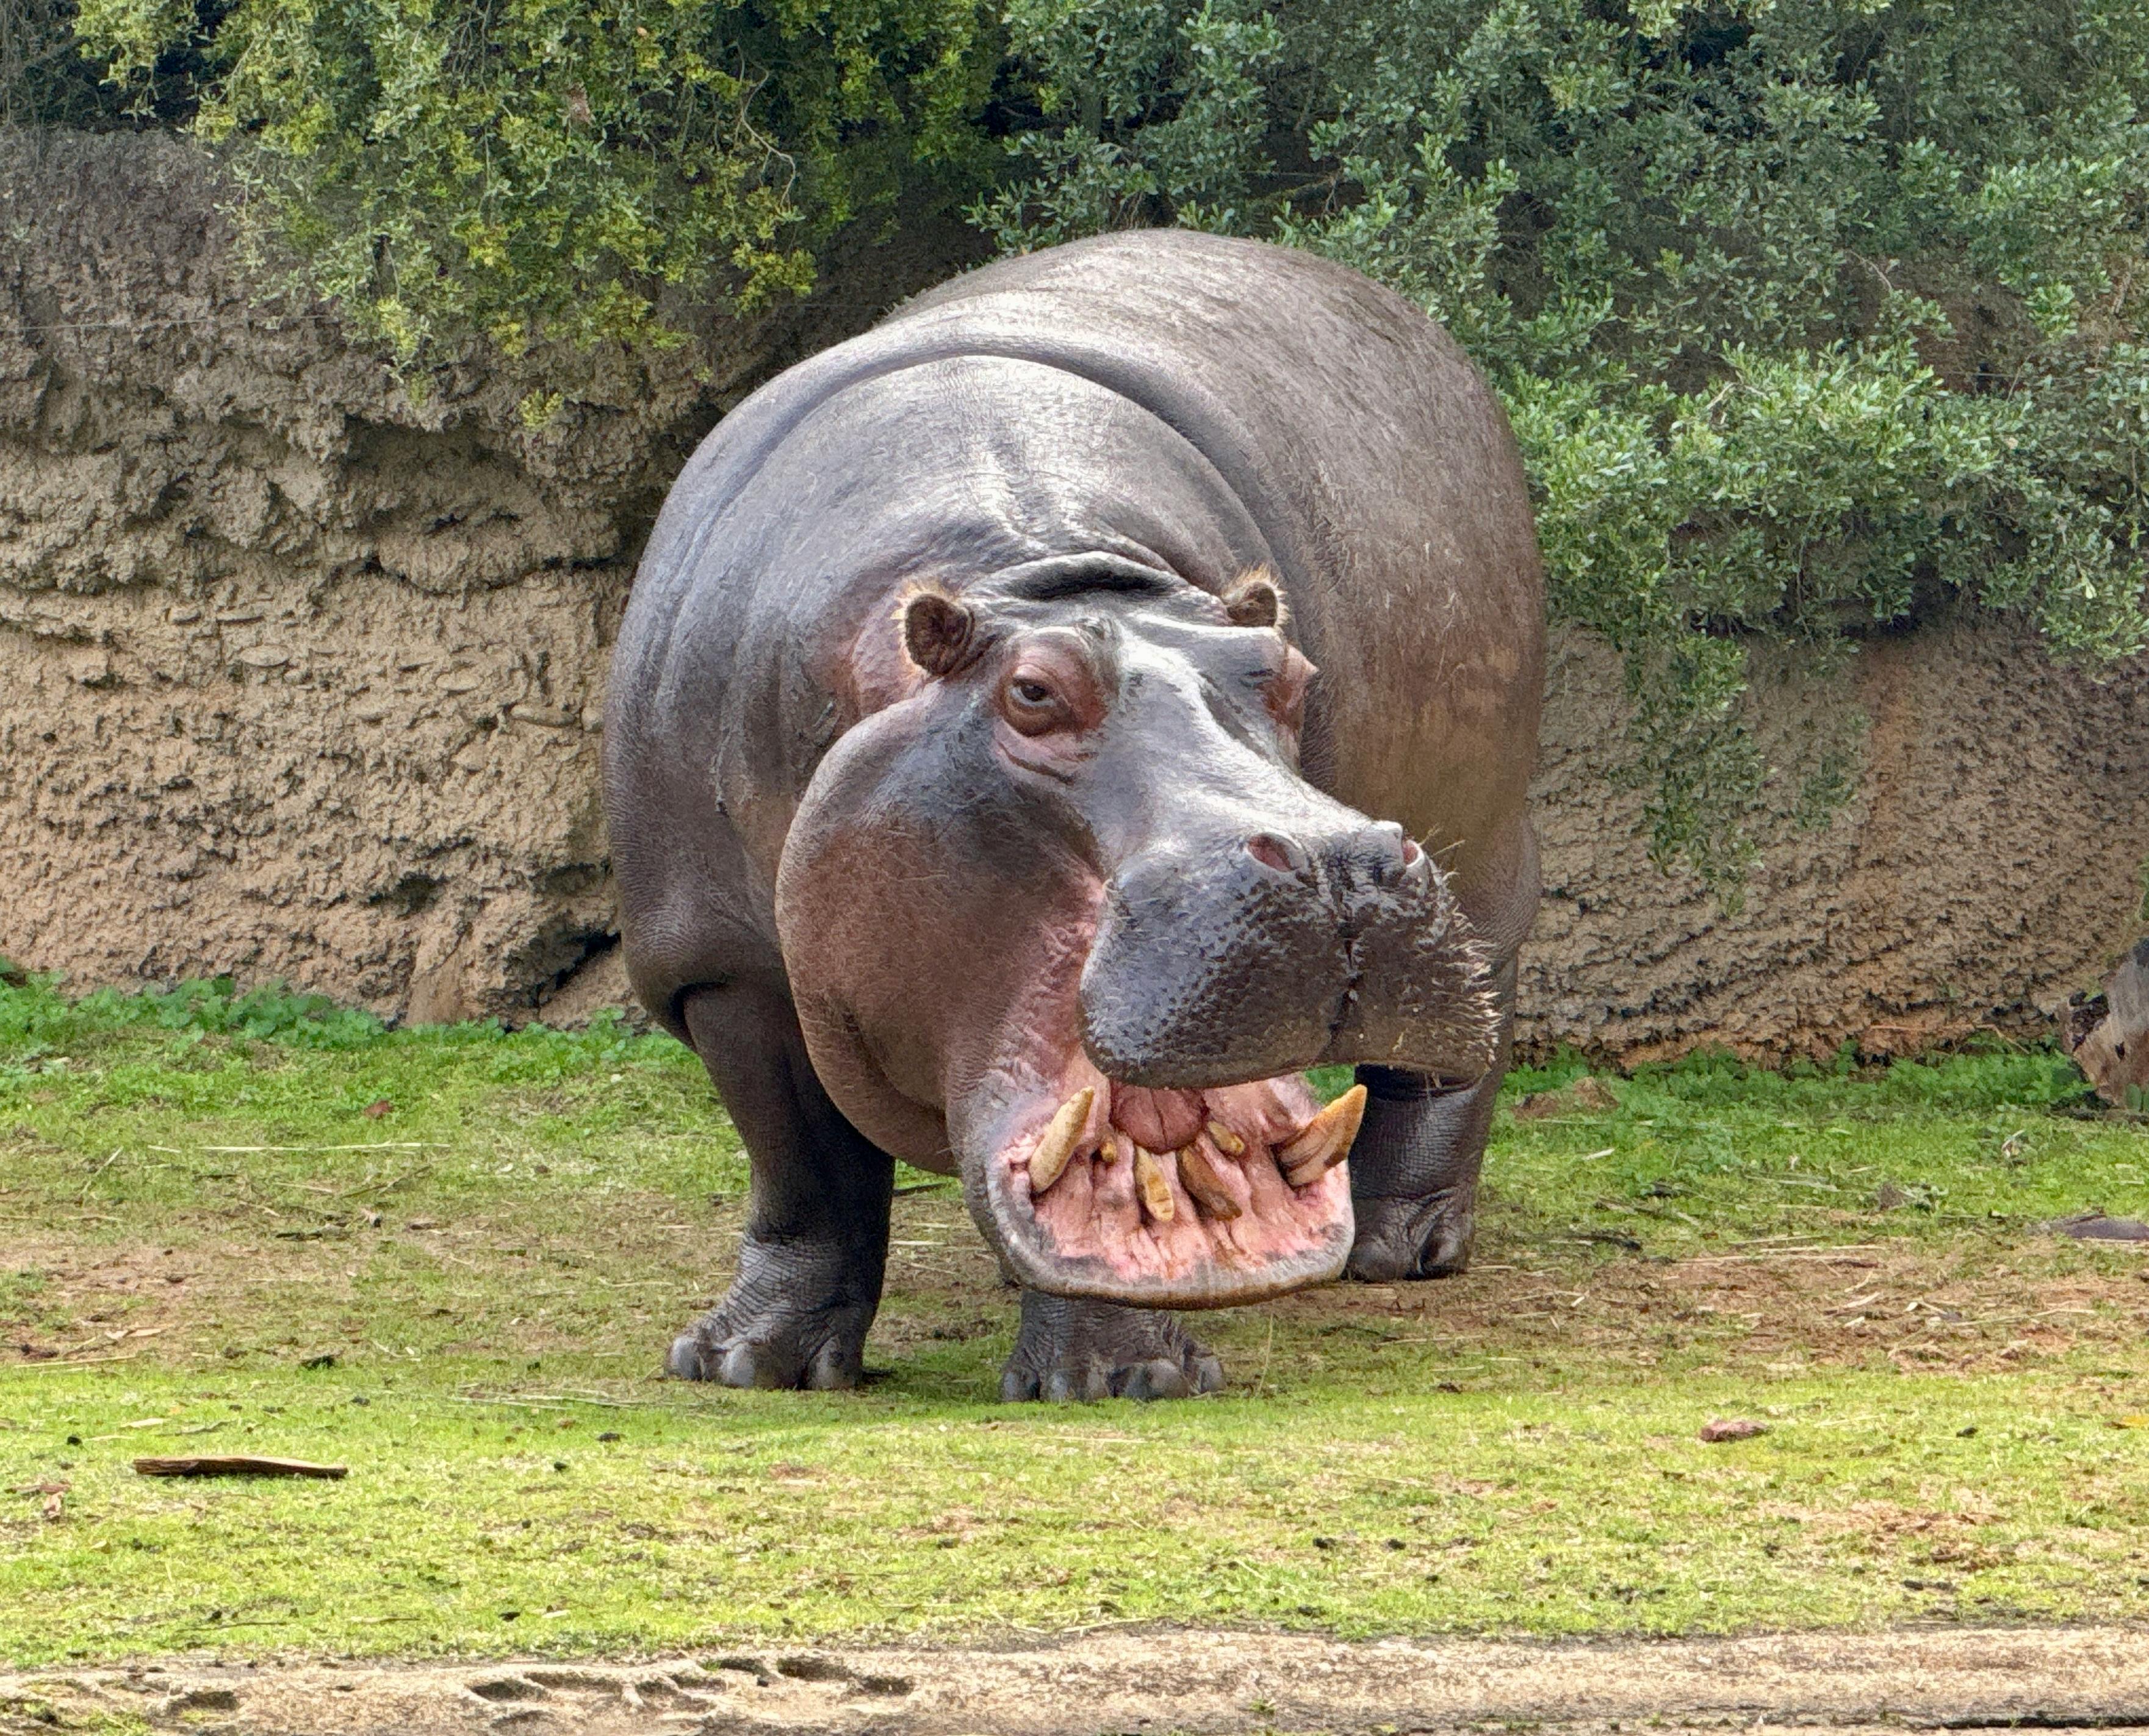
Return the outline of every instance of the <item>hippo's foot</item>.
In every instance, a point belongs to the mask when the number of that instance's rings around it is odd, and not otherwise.
[[[1432,1077],[1366,1065],[1357,1074],[1370,1093],[1363,1126],[1350,1160],[1356,1229],[1346,1274],[1361,1281],[1391,1282],[1455,1276],[1467,1270],[1473,1231],[1477,1182],[1503,1065],[1470,1084],[1455,1088]]]
[[[1467,1270],[1474,1225],[1475,1183],[1437,1192],[1425,1198],[1361,1198],[1355,1202],[1357,1230],[1346,1271],[1350,1277],[1369,1282],[1389,1282],[1457,1276]]]
[[[1215,1391],[1225,1381],[1221,1363],[1164,1311],[1051,1296],[1032,1290],[1024,1291],[1019,1340],[1001,1376],[1002,1400],[1089,1401],[1119,1396],[1140,1400],[1183,1397]]]
[[[739,1387],[837,1389],[854,1387],[862,1381],[863,1344],[877,1310],[884,1255],[878,1250],[862,1250],[840,1245],[803,1240],[761,1244],[750,1237],[742,1244],[738,1274],[721,1303],[674,1341],[667,1361],[674,1376]]]

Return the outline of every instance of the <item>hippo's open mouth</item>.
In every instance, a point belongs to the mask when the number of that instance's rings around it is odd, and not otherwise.
[[[1356,1086],[1325,1110],[1299,1074],[1200,1089],[1155,1089],[1110,1080],[1079,1055],[1049,1089],[1027,1095],[1000,1123],[1007,1130],[969,1179],[981,1188],[1004,1253],[1021,1283],[1047,1292],[1153,1306],[1197,1309],[1255,1302],[1340,1275],[1351,1246],[1354,1228],[1346,1160],[1364,1109],[1365,1089]]]

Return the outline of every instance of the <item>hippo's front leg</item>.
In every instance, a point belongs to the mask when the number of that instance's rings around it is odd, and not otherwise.
[[[811,1066],[790,999],[779,989],[740,984],[693,991],[682,1009],[689,1033],[747,1147],[751,1165],[749,1211],[734,1281],[720,1304],[674,1341],[668,1363],[673,1375],[737,1386],[837,1388],[856,1386],[863,1375],[863,1348],[883,1288],[893,1160],[861,1136],[832,1104]]]
[[[1043,1399],[1059,1401],[1121,1396],[1140,1400],[1180,1397],[1216,1391],[1224,1383],[1221,1362],[1183,1329],[1170,1311],[1054,1296],[1024,1290],[1017,1345],[1003,1372],[1000,1394],[1004,1401]]]
[[[1369,1065],[1358,1067],[1356,1077],[1369,1093],[1364,1120],[1349,1161],[1356,1227],[1347,1271],[1353,1278],[1377,1282],[1453,1276],[1467,1269],[1477,1187],[1497,1092],[1507,1065],[1517,969],[1511,954],[1496,977],[1501,1014],[1493,1067],[1474,1084],[1457,1089],[1419,1074]]]

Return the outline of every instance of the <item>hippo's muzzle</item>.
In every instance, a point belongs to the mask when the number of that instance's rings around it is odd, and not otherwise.
[[[1336,1275],[1354,1230],[1345,1163],[1365,1107],[1362,1086],[1321,1109],[1300,1074],[1311,1065],[1366,1062],[1469,1082],[1492,1065],[1497,1016],[1490,982],[1442,873],[1397,827],[1351,816],[1321,830],[1276,827],[1200,848],[1150,848],[1129,861],[1106,886],[1078,992],[1080,1050],[1052,1071],[1053,1089],[1017,1094],[991,1126],[958,1140],[974,1200],[1023,1282],[1046,1291],[1185,1307],[1245,1302]]]
[[[1146,1087],[1186,1088],[1340,1063],[1368,1062],[1471,1080],[1492,1064],[1496,1017],[1481,960],[1467,938],[1446,878],[1400,826],[1350,816],[1347,823],[1311,835],[1277,827],[1195,851],[1160,848],[1138,855],[1110,883],[1080,986],[1081,1038],[1090,1057],[1109,1077]]]

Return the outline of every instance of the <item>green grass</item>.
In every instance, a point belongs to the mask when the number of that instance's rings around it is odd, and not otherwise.
[[[1149,1619],[1270,1623],[1341,1632],[1668,1633],[1952,1620],[2149,1618],[2149,1261],[2041,1233],[2046,1220],[2089,1207],[2149,1217],[2149,1145],[2134,1122],[2094,1115],[2065,1063],[2034,1052],[1772,1075],[1706,1059],[1613,1081],[1618,1106],[1499,1122],[1475,1271],[1447,1285],[1336,1288],[1195,1323],[1225,1354],[1233,1387],[1194,1405],[1008,1407],[990,1401],[1014,1312],[951,1188],[908,1172],[869,1385],[853,1395],[729,1393],[655,1378],[670,1335],[721,1290],[743,1200],[744,1163],[692,1056],[664,1038],[469,1028],[409,1032],[268,990],[66,1000],[30,982],[0,990],[0,1659],[26,1664],[195,1651],[455,1653],[619,1651],[918,1633],[972,1637]],[[351,1474],[336,1483],[169,1482],[134,1476],[134,1456],[196,1449],[337,1459]],[[1705,1446],[1696,1431],[1724,1414],[1767,1423],[1756,1439]],[[1565,1086],[1585,1070],[1573,1061],[1517,1074],[1515,1094]]]
[[[2073,1064],[2049,1052],[2016,1050],[1905,1062],[1863,1074],[1846,1064],[1827,1073],[1804,1064],[1776,1074],[1705,1054],[1669,1067],[1648,1067],[1618,1088],[1617,1112],[1508,1126],[1494,1169],[1513,1210],[1541,1231],[1562,1222],[1638,1236],[1655,1253],[1695,1252],[1715,1240],[1837,1230],[1839,1217],[1879,1212],[1890,1233],[1933,1239],[1965,1231],[2019,1230],[2098,1204],[2115,1215],[2149,1213],[2149,1143],[2136,1124],[2086,1118],[2091,1098]],[[1510,1089],[1544,1090],[1587,1072],[1578,1061],[1516,1072]],[[1601,1135],[1578,1153],[1578,1134]]]

